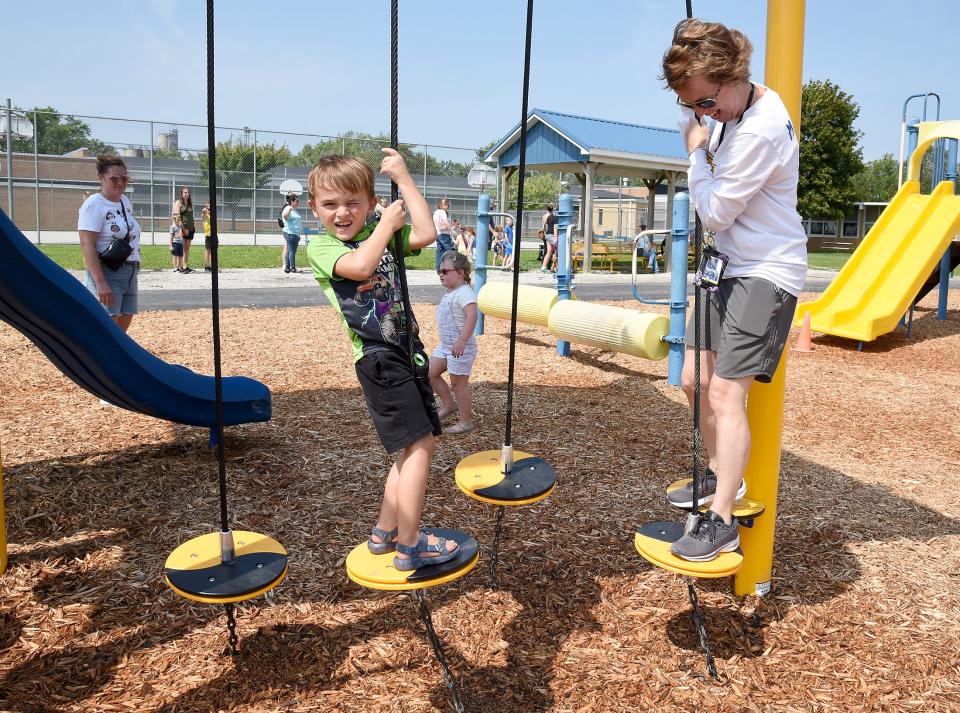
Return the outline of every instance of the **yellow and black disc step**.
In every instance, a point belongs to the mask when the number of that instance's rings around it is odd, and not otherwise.
[[[235,560],[228,565],[221,563],[221,533],[215,532],[196,537],[180,545],[166,559],[164,573],[166,582],[175,593],[190,600],[213,604],[228,604],[252,599],[272,589],[283,580],[287,572],[287,550],[273,538],[254,532],[237,530],[233,532],[235,547]]]
[[[552,465],[543,459],[522,451],[515,451],[512,472],[508,475],[501,470],[501,453],[498,449],[479,452],[461,460],[455,471],[455,483],[465,494],[479,501],[496,505],[518,506],[537,502],[549,496],[556,484],[556,473]]]
[[[699,578],[718,578],[733,575],[740,569],[743,563],[743,554],[739,547],[736,551],[720,553],[714,560],[702,562],[688,561],[673,555],[670,550],[672,544],[684,535],[684,523],[671,521],[650,523],[641,527],[636,533],[634,544],[639,554],[656,566],[678,574]]]
[[[765,510],[765,503],[747,498],[741,498],[735,502],[732,513],[732,515],[740,520],[750,520],[763,514]],[[667,487],[666,491],[668,495],[671,493],[689,486],[692,482],[692,478],[685,478],[673,482]],[[709,508],[711,504],[707,503],[700,507],[700,512],[706,512]]]
[[[402,591],[428,588],[455,580],[465,575],[473,569],[477,563],[479,554],[478,544],[472,536],[462,531],[444,528],[423,528],[424,532],[458,542],[459,547],[458,556],[446,562],[421,568],[416,570],[402,571],[395,568],[393,563],[395,552],[377,555],[369,551],[366,541],[358,545],[348,554],[345,564],[349,578],[362,586],[373,589],[392,591]]]

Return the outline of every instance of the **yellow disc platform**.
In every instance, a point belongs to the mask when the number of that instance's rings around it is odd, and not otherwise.
[[[640,555],[656,566],[678,574],[699,578],[718,578],[733,575],[741,568],[744,560],[742,550],[722,553],[712,560],[704,562],[689,561],[674,556],[670,551],[671,545],[682,537],[684,526],[683,522],[656,522],[645,525],[638,530],[635,536],[635,547]]]
[[[748,520],[762,515],[765,510],[765,506],[763,502],[747,498],[743,498],[735,502],[732,515],[742,520]],[[686,478],[675,481],[668,486],[666,490],[667,494],[686,487],[691,484],[693,478]],[[704,512],[710,508],[709,504],[702,505],[699,511]]]
[[[237,530],[233,532],[235,547],[235,560],[229,565],[221,564],[220,533],[214,532],[196,537],[180,545],[168,557],[165,563],[165,581],[175,593],[189,600],[213,604],[228,604],[252,599],[272,589],[283,580],[287,572],[287,550],[273,538],[254,532]]]
[[[502,471],[500,463],[501,453],[498,449],[479,452],[461,460],[455,470],[455,482],[464,493],[479,501],[491,504],[517,506],[537,502],[549,496],[556,484],[556,474],[552,466],[544,460],[533,455],[519,450],[514,452],[514,462],[511,474],[506,476]]]
[[[428,588],[455,580],[465,575],[473,569],[478,562],[479,550],[476,540],[468,534],[461,531],[444,528],[424,528],[424,531],[457,542],[459,546],[458,556],[446,562],[410,571],[397,570],[393,563],[395,552],[377,555],[370,552],[366,542],[359,544],[348,554],[345,564],[349,578],[362,586],[373,589],[391,591],[403,591]]]

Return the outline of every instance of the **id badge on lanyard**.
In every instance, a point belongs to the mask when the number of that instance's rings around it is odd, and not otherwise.
[[[714,292],[718,290],[725,269],[730,260],[726,254],[720,253],[713,245],[707,245],[702,249],[699,262],[696,267],[694,283],[699,288]]]

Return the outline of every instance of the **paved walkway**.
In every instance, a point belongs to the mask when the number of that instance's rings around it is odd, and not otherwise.
[[[317,289],[317,284],[309,270],[294,274],[287,274],[278,268],[264,269],[223,269],[219,276],[219,287],[224,290],[239,289]],[[159,290],[187,290],[210,289],[211,274],[201,270],[185,275],[166,269],[141,271],[138,288],[142,291]],[[597,272],[575,274],[574,285],[607,286],[630,286],[631,274]],[[411,286],[439,286],[437,275],[431,270],[409,270],[407,283]],[[555,288],[555,275],[533,271],[520,273],[520,283]],[[641,287],[667,289],[671,279],[667,272],[658,275],[642,274],[637,276],[637,282]],[[809,270],[808,283],[819,283],[832,280],[836,273],[828,270]],[[488,282],[509,282],[512,278],[512,273],[491,268],[488,272]],[[85,280],[83,271],[71,271],[81,281]]]

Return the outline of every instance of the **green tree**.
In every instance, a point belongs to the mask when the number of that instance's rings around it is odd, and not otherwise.
[[[863,171],[855,175],[851,180],[854,193],[854,200],[868,202],[886,202],[892,199],[897,190],[898,176],[898,163],[891,154],[887,153],[880,158],[866,164]]]
[[[216,162],[218,185],[221,189],[225,211],[230,213],[233,228],[241,202],[251,200],[253,187],[261,188],[267,182],[271,168],[291,163],[292,154],[287,146],[273,143],[256,145],[256,180],[254,180],[254,146],[247,142],[231,138],[216,145]],[[202,177],[202,181],[205,185],[208,180],[208,152],[200,152],[197,156]]]
[[[489,142],[475,151],[476,162],[482,162],[487,153],[492,149],[499,143],[500,139],[494,139]]]
[[[559,179],[556,173],[533,171],[528,171],[524,186],[524,209],[535,209],[542,208],[548,203],[556,203],[559,193]],[[516,210],[517,205],[518,179],[519,174],[515,174],[511,179],[509,200],[507,210]]]
[[[26,114],[26,118],[34,125],[38,153],[48,155],[62,155],[81,148],[87,148],[92,155],[106,153],[118,153],[116,148],[92,137],[90,125],[71,115],[59,113],[54,107],[37,107],[31,110],[15,109]],[[13,141],[13,150],[19,152],[34,153],[34,138],[20,138]]]
[[[305,145],[296,156],[296,164],[312,166],[324,155],[339,154],[356,156],[378,171],[383,154],[381,149],[390,145],[390,137],[382,133],[375,135],[364,132],[350,131],[341,136],[323,140],[316,143]],[[413,176],[422,174],[426,168],[426,174],[437,176],[466,176],[471,166],[467,164],[449,160],[444,160],[430,155],[429,150],[419,150],[415,144],[400,143],[398,148]]]
[[[857,145],[862,133],[852,126],[859,113],[859,107],[851,97],[830,81],[812,80],[803,86],[801,103],[800,170],[798,190],[798,212],[805,218],[843,218],[856,198],[851,179],[864,169],[861,150]]]

